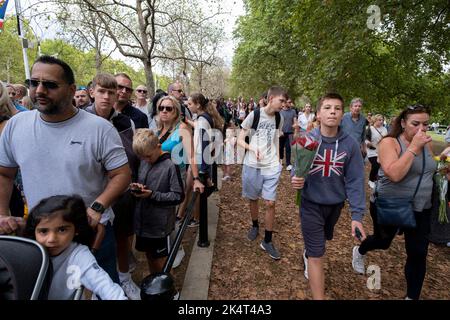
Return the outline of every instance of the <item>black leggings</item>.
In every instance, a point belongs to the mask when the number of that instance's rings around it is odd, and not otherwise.
[[[292,135],[292,133],[284,133],[279,139],[279,151],[280,159],[283,160],[284,158],[284,149],[286,149],[286,166],[291,165],[291,151],[290,138]]]
[[[426,261],[429,242],[428,237],[430,230],[430,223],[431,209],[427,209],[420,212],[415,212],[415,216],[417,225],[414,229],[403,229],[405,240],[405,245],[407,258],[404,270],[407,284],[407,296],[412,299],[419,299],[426,271]],[[360,254],[365,254],[369,251],[379,249],[385,250],[389,248],[391,243],[398,231],[398,227],[386,226],[378,225],[377,220],[376,206],[370,201],[370,213],[373,221],[374,229],[374,234],[367,237],[361,244],[359,250]]]
[[[378,173],[380,166],[380,165],[377,160],[379,158],[375,157],[370,157],[368,158],[371,164],[371,168],[369,176],[369,180],[373,182],[375,182],[377,179]]]

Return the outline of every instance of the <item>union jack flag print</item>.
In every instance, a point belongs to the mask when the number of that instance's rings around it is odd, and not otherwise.
[[[330,177],[332,172],[340,177],[343,173],[344,161],[343,161],[347,154],[346,152],[342,152],[337,155],[335,159],[333,158],[334,150],[330,149],[324,149],[324,154],[322,155],[318,153],[317,154],[313,162],[312,168],[310,171],[310,175],[321,173],[323,177]]]

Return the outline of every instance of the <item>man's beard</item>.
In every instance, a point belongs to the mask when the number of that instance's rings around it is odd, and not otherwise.
[[[61,102],[57,104],[52,101],[48,101],[50,102],[44,107],[40,105],[37,101],[37,99],[34,99],[33,103],[35,108],[36,109],[41,113],[47,115],[56,115],[62,113],[62,112],[64,108]]]

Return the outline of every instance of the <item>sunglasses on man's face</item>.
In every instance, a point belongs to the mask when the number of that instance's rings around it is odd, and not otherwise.
[[[178,90],[173,89],[172,91],[175,91],[181,93],[184,91],[182,89],[178,89]]]
[[[125,86],[119,85],[118,84],[118,89],[119,91],[123,91],[125,88],[125,90],[127,93],[131,93],[133,90],[134,89]]]
[[[158,109],[160,112],[164,111],[164,108],[167,112],[171,112],[173,111],[173,107],[171,106],[159,106]]]
[[[146,94],[147,92],[147,90],[139,89],[135,90],[139,93],[143,93]]]
[[[43,81],[32,79],[27,79],[26,81],[25,79],[25,84],[28,88],[32,89],[36,88],[41,84],[45,89],[49,90],[53,90],[58,88],[61,86],[57,83],[52,81]]]

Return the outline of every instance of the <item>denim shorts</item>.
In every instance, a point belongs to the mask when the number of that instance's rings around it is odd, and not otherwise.
[[[251,200],[257,200],[260,196],[265,200],[272,201],[276,201],[276,191],[281,173],[281,165],[277,167],[269,169],[262,169],[250,167],[246,165],[243,165],[242,174],[242,196]]]
[[[314,257],[318,258],[323,256],[325,253],[325,248],[326,240],[333,240],[333,235],[334,227],[338,220],[342,209],[345,203],[341,203],[333,205],[325,205],[316,203],[308,200],[302,197],[300,212],[300,217],[302,234],[304,239],[306,254],[309,257]]]

